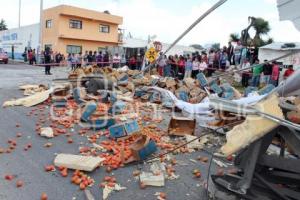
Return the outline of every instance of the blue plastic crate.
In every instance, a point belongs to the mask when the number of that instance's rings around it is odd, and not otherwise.
[[[155,142],[152,140],[150,140],[148,144],[145,147],[138,151],[138,155],[140,159],[140,160],[144,160],[149,156],[157,151],[157,147]]]
[[[135,119],[134,121],[126,122],[125,125],[126,134],[129,135],[130,135],[136,132],[140,131],[140,129],[137,121]]]
[[[223,92],[221,88],[222,87],[219,87],[215,82],[211,84],[210,86],[211,90],[214,90],[212,91],[219,95],[220,94]]]
[[[117,94],[114,92],[109,93],[110,95],[110,100],[112,104],[116,103],[117,101]]]
[[[116,124],[118,125],[114,125],[110,127],[109,128],[110,137],[114,138],[118,138],[122,137],[127,136],[125,129],[125,128],[124,124]]]
[[[90,121],[91,126],[92,124],[92,129],[95,130],[107,129],[108,128],[114,125],[115,125],[116,121],[115,123],[115,119],[111,118],[107,118],[109,119],[98,119],[94,121]]]
[[[179,99],[183,101],[188,102],[189,98],[187,93],[183,91],[180,91],[179,94]]]
[[[126,107],[126,103],[122,101],[117,101],[117,103],[116,101],[108,111],[108,113],[113,114],[111,115],[121,114],[122,112]]]
[[[201,83],[199,84],[203,87],[206,87],[208,84],[208,82],[204,74],[202,73],[198,73],[197,76],[197,80]]]

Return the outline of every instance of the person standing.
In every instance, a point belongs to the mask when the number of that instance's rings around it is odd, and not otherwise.
[[[236,67],[240,65],[241,55],[242,46],[240,41],[238,41],[236,47],[234,49],[234,63]]]
[[[103,66],[110,66],[109,60],[110,62],[109,57],[109,53],[106,51],[103,57],[103,63],[104,61]]]
[[[160,56],[157,63],[158,67],[158,72],[160,76],[163,76],[164,67],[167,65],[167,59],[166,55],[163,55],[163,53],[160,53]]]
[[[47,48],[46,49],[44,53],[45,63],[45,74],[48,75],[52,75],[50,71],[51,69],[51,51],[49,47]]]
[[[71,55],[71,62],[72,70],[75,70],[76,68],[77,58],[73,52]]]
[[[135,56],[131,56],[130,60],[129,61],[129,66],[131,70],[135,70],[136,68],[136,61]]]
[[[84,66],[87,66],[88,60],[88,51],[85,51],[85,53],[83,57],[84,62]]]
[[[265,62],[264,60],[265,64],[263,66],[264,82],[266,85],[270,83],[270,79],[272,74],[272,65],[265,60]]]
[[[198,57],[195,57],[193,62],[192,65],[192,78],[196,78],[196,77],[199,72],[200,63]]]
[[[242,86],[244,87],[248,87],[249,83],[250,73],[249,75],[249,70],[245,71],[243,71],[242,74]],[[251,68],[249,67],[251,66],[250,63],[248,59],[245,59],[241,66],[241,69]]]
[[[36,51],[37,50],[33,49],[32,54],[32,64],[36,64]]]
[[[78,55],[77,54],[76,64],[76,68],[81,68],[83,60],[82,54],[80,51]]]
[[[167,62],[163,69],[164,73],[164,77],[170,77],[171,75],[171,70],[172,66],[171,66],[173,62],[173,59],[171,55],[169,55]]]
[[[207,63],[203,60],[202,59],[199,65],[199,70],[200,72],[205,74],[205,73],[207,69]]]
[[[40,54],[40,64],[44,64],[45,62],[44,53],[43,49]]]
[[[119,68],[120,67],[120,63],[121,59],[118,53],[116,53],[113,57],[113,68]]]
[[[178,67],[178,72],[177,76],[179,79],[183,79],[184,78],[185,68],[185,58],[181,55],[179,56]]]
[[[234,48],[231,42],[229,42],[228,45],[227,50],[228,60],[231,66],[233,63],[233,56]]]
[[[190,78],[191,76],[193,64],[192,59],[189,54],[187,57],[187,60],[185,64],[185,74],[184,78]]]
[[[102,51],[99,51],[99,52],[96,58],[97,66],[99,67],[103,66],[103,58]]]
[[[94,63],[95,65],[97,56],[97,51],[94,51],[92,58],[93,65]]]
[[[87,58],[87,65],[92,65],[93,61],[93,52],[91,51],[89,51]]]
[[[289,65],[287,70],[285,72],[283,76],[285,80],[286,79],[291,75],[294,73],[293,65]]]
[[[125,56],[126,55],[122,54],[121,59],[121,67],[124,67],[125,66],[127,61]]]
[[[278,86],[279,78],[280,73],[279,66],[275,60],[273,63],[272,71],[271,80],[271,84],[272,84],[276,87]]]
[[[227,62],[228,60],[228,56],[226,51],[224,50],[223,50],[220,55],[220,66],[221,70],[225,71]]]
[[[69,53],[67,59],[67,63],[68,67],[72,69],[72,57],[71,53]]]
[[[259,64],[259,60],[257,59],[255,62],[255,67],[253,67],[252,82],[252,86],[255,87],[259,87],[260,83],[260,76],[263,70],[263,65],[261,64]]]
[[[33,54],[32,50],[29,50],[28,57],[30,66],[31,65],[33,64]]]
[[[208,57],[208,77],[210,77],[214,71],[213,68],[215,56],[214,50],[210,50]]]

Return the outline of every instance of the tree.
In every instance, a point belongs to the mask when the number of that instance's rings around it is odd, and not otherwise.
[[[204,48],[199,44],[193,44],[189,46],[192,47],[198,50],[203,50]]]
[[[263,45],[269,41],[264,41],[262,38],[263,35],[267,35],[271,29],[268,21],[267,21],[262,18],[256,18],[254,22],[253,27],[255,31],[255,35],[253,39],[253,42],[256,47],[259,47]]]
[[[0,24],[0,31],[7,30],[8,29],[6,23],[3,19],[1,19]]]
[[[240,39],[240,35],[237,33],[231,33],[229,36],[229,42],[238,42]]]

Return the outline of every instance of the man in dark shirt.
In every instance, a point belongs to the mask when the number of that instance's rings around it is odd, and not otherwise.
[[[270,82],[270,78],[272,74],[272,65],[270,63],[266,63],[269,61],[266,60],[264,61],[265,63],[263,66],[264,82],[265,84],[269,84]]]
[[[93,52],[91,51],[89,51],[89,53],[87,57],[88,65],[91,65],[93,61]]]

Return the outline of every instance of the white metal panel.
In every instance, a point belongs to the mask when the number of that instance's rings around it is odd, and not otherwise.
[[[300,31],[300,0],[277,0],[277,5],[279,13],[280,20],[289,20],[293,22],[296,28]]]

